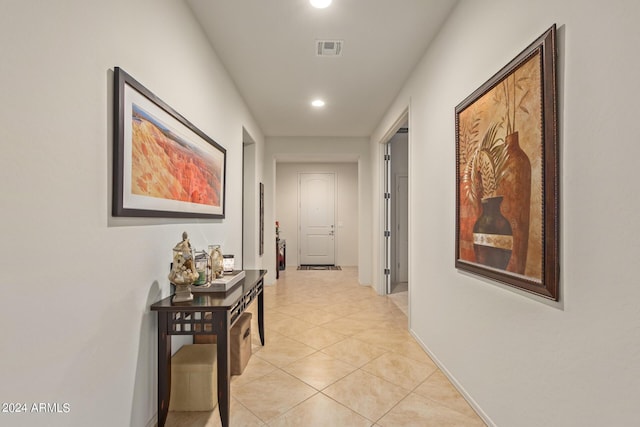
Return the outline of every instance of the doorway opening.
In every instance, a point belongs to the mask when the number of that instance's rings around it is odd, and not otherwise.
[[[387,205],[385,209],[387,229],[390,232],[385,234],[385,251],[388,255],[388,266],[386,270],[387,294],[391,294],[408,291],[409,232],[408,227],[408,188],[409,184],[408,163],[408,129],[406,121],[397,131],[387,143],[386,151],[389,160],[385,162],[385,171],[387,186],[385,200]]]
[[[409,249],[408,238],[408,183],[409,179],[408,172],[408,128],[403,126],[389,142],[391,149],[391,198],[392,202],[391,219],[391,243],[392,247],[391,254],[391,293],[408,291],[408,253]]]
[[[360,186],[360,167],[355,156],[327,154],[311,160],[297,156],[291,159],[278,160],[276,164],[275,183],[275,219],[279,224],[280,240],[286,240],[286,266],[293,268],[303,265],[334,265],[343,268],[359,266]]]
[[[243,177],[242,230],[242,256],[241,269],[258,268],[258,227],[256,214],[257,210],[256,163],[256,146],[255,142],[249,133],[243,127]]]
[[[410,249],[409,193],[410,182],[409,163],[409,107],[399,117],[380,141],[381,169],[381,186],[382,194],[380,199],[381,215],[381,238],[380,253],[381,279],[379,293],[389,295],[400,294],[408,305],[410,282]]]

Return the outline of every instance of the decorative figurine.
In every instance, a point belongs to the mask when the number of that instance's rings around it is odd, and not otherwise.
[[[173,302],[182,302],[194,300],[192,295],[190,286],[198,279],[199,275],[195,267],[193,252],[186,232],[182,233],[182,241],[177,244],[173,249],[173,262],[171,271],[168,277],[171,283],[177,287],[173,298]]]
[[[221,249],[219,245],[209,245],[209,254],[211,261],[211,280],[223,277],[223,269],[224,271],[223,262],[223,255]]]

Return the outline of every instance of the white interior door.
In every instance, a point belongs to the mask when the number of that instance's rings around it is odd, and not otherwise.
[[[392,258],[391,233],[392,217],[391,200],[391,143],[387,142],[384,146],[383,164],[384,176],[383,190],[384,208],[384,232],[384,269],[383,274],[385,290],[386,294],[391,294],[392,290],[391,275]]]
[[[299,222],[300,226],[299,235],[299,264],[304,265],[335,265],[335,173],[300,173],[299,178]]]

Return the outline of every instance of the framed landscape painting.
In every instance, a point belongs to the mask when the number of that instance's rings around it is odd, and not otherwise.
[[[488,81],[456,107],[456,267],[550,299],[558,300],[559,257],[558,252],[558,150],[556,84],[556,29],[554,25]]]
[[[226,150],[206,135],[120,68],[116,67],[114,71],[114,134],[113,201],[113,216],[152,217],[224,218],[225,206]]]

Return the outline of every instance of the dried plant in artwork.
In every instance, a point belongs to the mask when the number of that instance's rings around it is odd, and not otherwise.
[[[484,198],[497,196],[496,192],[504,171],[504,166],[508,156],[504,137],[498,137],[499,130],[504,129],[506,136],[516,132],[516,111],[519,110],[529,115],[529,112],[523,104],[530,92],[523,84],[529,77],[523,76],[516,79],[515,73],[511,78],[507,78],[500,83],[499,90],[493,90],[493,103],[503,105],[504,113],[499,122],[491,124],[487,130],[480,145],[478,141],[480,119],[476,113],[470,120],[462,122],[460,126],[460,161],[463,166],[463,172],[462,179],[467,198],[474,204]]]
[[[504,79],[500,85],[502,90],[494,90],[494,102],[497,104],[504,102],[505,106],[505,114],[503,118],[503,122],[506,122],[506,134],[509,135],[516,131],[516,112],[519,110],[529,115],[529,112],[523,104],[529,94],[529,89],[525,89],[523,84],[528,80],[528,76],[520,76],[517,80],[514,72],[511,76]],[[519,90],[524,92],[518,99],[517,92]],[[510,79],[512,83],[510,85]]]
[[[462,179],[467,198],[471,201],[475,203],[483,198],[496,196],[496,191],[502,177],[504,167],[507,157],[507,153],[503,138],[498,138],[497,134],[501,124],[497,123],[493,123],[486,132],[481,143],[472,154],[464,169]]]
[[[480,118],[479,114],[475,113],[469,120],[461,120],[459,127],[459,144],[460,150],[459,157],[461,165],[467,165],[477,149],[479,132]]]

